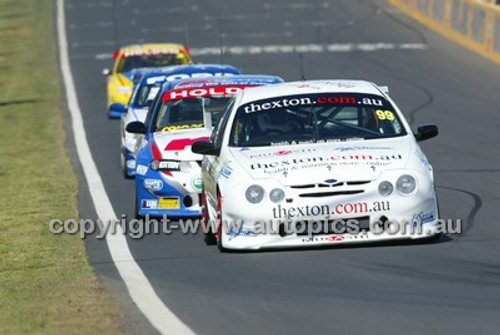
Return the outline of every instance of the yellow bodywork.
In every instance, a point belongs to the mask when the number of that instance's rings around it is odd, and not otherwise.
[[[107,103],[108,107],[114,103],[120,103],[127,105],[133,90],[133,82],[121,73],[122,63],[125,58],[135,56],[147,57],[162,54],[170,54],[175,55],[175,64],[165,64],[165,66],[172,65],[187,64],[192,63],[188,49],[182,45],[169,43],[171,44],[146,44],[126,46],[115,52],[113,56],[115,60],[111,73],[107,77],[106,81],[107,97]],[[131,71],[130,67],[127,71]]]

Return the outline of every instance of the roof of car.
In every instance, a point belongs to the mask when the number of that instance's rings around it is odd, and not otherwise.
[[[188,53],[188,49],[183,46],[184,45],[173,43],[148,43],[146,44],[141,44],[127,45],[120,48],[120,51],[125,55],[130,53],[132,54],[139,51],[151,50],[152,51],[161,50],[165,52],[180,53]]]
[[[189,64],[185,65],[181,65],[169,66],[161,68],[149,68],[144,75],[143,79],[145,80],[148,78],[159,76],[177,74],[187,74],[204,72],[217,73],[221,73],[240,74],[241,72],[235,67],[231,65],[223,64]]]
[[[381,88],[371,82],[358,80],[312,80],[308,81],[304,81],[290,82],[268,86],[262,86],[249,89],[244,92],[241,102],[242,104],[247,102],[275,97],[306,94],[325,93],[353,93],[372,94],[381,96],[385,96]]]
[[[277,76],[267,75],[256,75],[252,74],[250,75],[246,74],[244,75],[218,76],[214,77],[191,78],[172,81],[169,86],[173,89],[188,88],[198,88],[214,86],[227,86],[232,85],[239,86],[237,85],[246,86],[258,86],[268,84],[284,83],[283,79]]]

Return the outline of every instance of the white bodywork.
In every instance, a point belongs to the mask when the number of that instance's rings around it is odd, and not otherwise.
[[[203,191],[206,199],[208,219],[223,248],[234,249],[258,249],[264,247],[287,247],[321,245],[397,239],[430,237],[437,233],[438,211],[431,166],[420,149],[409,126],[396,105],[385,92],[372,83],[360,81],[337,81],[331,80],[287,83],[265,88],[248,89],[238,95],[221,140],[221,150],[219,156],[205,156],[203,163]],[[230,129],[239,106],[256,100],[300,94],[333,93],[337,92],[381,95],[393,105],[408,135],[392,138],[330,142],[258,147],[228,147]],[[280,224],[286,223],[294,227],[298,221],[308,221],[367,218],[372,228],[355,234],[325,234],[303,235],[294,233],[278,234]],[[381,181],[388,181],[395,185],[399,177],[406,174],[415,177],[417,186],[414,192],[408,195],[402,195],[395,189],[389,196],[382,196],[378,189]],[[265,190],[262,202],[254,204],[246,200],[245,192],[250,185],[259,185]],[[285,197],[280,203],[270,201],[269,193],[274,187],[284,191]],[[389,219],[392,230],[384,232],[377,231],[372,227],[377,221]],[[403,231],[403,224],[421,226],[421,233],[416,235],[409,230]],[[224,225],[220,225],[216,219],[221,218]]]
[[[137,147],[140,143],[143,136],[138,134],[129,133],[125,130],[127,125],[132,122],[137,121],[144,123],[148,112],[148,108],[133,108],[129,107],[127,113],[124,114],[121,119],[121,123],[120,127],[121,131],[121,146],[122,150],[126,149],[131,152],[135,158],[137,151]],[[135,160],[130,160],[126,162],[128,169],[135,169]]]

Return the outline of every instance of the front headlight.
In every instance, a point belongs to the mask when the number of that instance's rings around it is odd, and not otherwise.
[[[393,185],[388,181],[382,181],[379,185],[378,189],[379,193],[383,196],[389,196],[393,191]]]
[[[399,193],[403,195],[407,195],[412,193],[415,190],[416,186],[416,182],[415,178],[410,175],[403,175],[398,178],[398,179],[396,183],[396,188]]]
[[[258,203],[262,201],[264,196],[264,190],[261,186],[257,185],[252,185],[247,188],[247,189],[245,193],[246,198],[249,202],[254,204]]]
[[[122,94],[128,94],[132,93],[132,87],[128,86],[120,86],[116,88],[116,92]]]
[[[192,170],[191,163],[190,161],[181,161],[179,167],[181,172],[182,172],[186,173],[191,171]]]
[[[269,196],[270,200],[275,203],[281,202],[284,198],[285,195],[283,190],[279,188],[275,188],[270,191]]]

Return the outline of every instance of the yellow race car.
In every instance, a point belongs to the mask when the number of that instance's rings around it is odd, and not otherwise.
[[[155,68],[176,65],[182,65],[192,63],[188,48],[182,45],[169,43],[171,44],[146,44],[125,46],[114,52],[113,57],[115,60],[112,70],[104,69],[102,74],[106,76],[107,100],[107,106],[116,103],[127,105],[133,90],[133,84],[134,70],[145,68]]]

